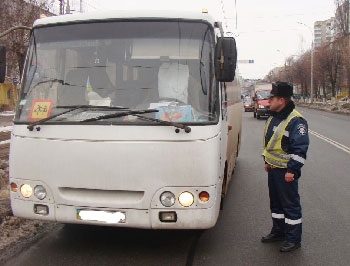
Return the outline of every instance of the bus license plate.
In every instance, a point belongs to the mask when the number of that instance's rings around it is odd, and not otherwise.
[[[126,221],[126,213],[121,211],[109,211],[97,210],[81,209],[77,209],[77,219],[87,221],[95,221],[108,223],[112,224],[121,223],[125,223]]]

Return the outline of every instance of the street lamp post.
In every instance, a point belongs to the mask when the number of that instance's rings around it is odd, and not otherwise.
[[[301,22],[298,22],[298,24],[304,25],[306,27],[310,30],[312,36],[311,51],[311,74],[310,87],[311,85],[310,92],[310,101],[312,104],[313,100],[313,62],[314,46],[314,34],[311,28],[307,25]]]

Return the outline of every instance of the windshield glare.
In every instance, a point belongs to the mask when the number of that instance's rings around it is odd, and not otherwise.
[[[259,100],[266,99],[268,99],[270,96],[270,92],[269,90],[265,90],[263,91],[259,91],[257,92],[257,96]]]
[[[197,22],[161,21],[150,22],[140,21],[114,22],[65,25],[39,28],[34,30],[27,58],[21,92],[21,98],[16,116],[16,121],[35,121],[62,112],[61,106],[92,105],[99,106],[118,106],[133,109],[159,109],[157,113],[147,115],[159,119],[187,123],[201,123],[216,122],[218,118],[217,103],[218,92],[214,81],[213,66],[214,43],[212,29],[206,24]],[[116,111],[107,109],[101,110],[88,109],[74,116],[75,112],[53,119],[53,122],[81,121],[84,113],[88,116]],[[120,122],[133,122],[152,123],[148,121],[140,121],[136,118],[124,117],[114,119]]]

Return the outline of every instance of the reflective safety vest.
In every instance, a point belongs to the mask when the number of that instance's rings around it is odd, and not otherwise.
[[[285,130],[290,121],[295,117],[303,117],[300,113],[294,109],[287,118],[280,122],[280,123],[276,128],[271,138],[267,144],[267,146],[265,142],[265,137],[271,121],[273,117],[270,116],[266,124],[264,132],[264,139],[263,141],[264,145],[264,149],[262,154],[265,158],[265,162],[274,167],[281,168],[287,168],[287,164],[290,159],[291,155],[283,151],[282,146],[282,138],[285,134]]]

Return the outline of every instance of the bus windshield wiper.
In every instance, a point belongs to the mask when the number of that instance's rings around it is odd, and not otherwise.
[[[128,110],[131,108],[119,106],[105,106],[87,105],[70,105],[64,106],[66,105],[62,105],[60,106],[55,107],[58,108],[63,108],[61,109],[70,108],[76,108],[87,109],[110,110]]]
[[[191,128],[183,124],[174,122],[167,121],[154,118],[145,117],[140,114],[142,114],[158,112],[158,109],[134,110],[129,110],[128,108],[122,107],[95,106],[87,105],[79,105],[75,106],[58,106],[55,108],[71,108],[68,110],[60,113],[31,123],[27,126],[28,130],[33,131],[34,127],[52,119],[73,111],[79,109],[108,109],[127,110],[125,111],[103,115],[92,118],[86,119],[79,122],[89,122],[101,120],[105,119],[123,117],[123,116],[132,115],[144,120],[156,122],[164,125],[168,125],[173,126],[177,128],[176,133],[180,133],[178,129],[183,129],[187,133],[191,133]],[[40,131],[40,127],[36,130]]]
[[[162,120],[159,119],[146,117],[141,115],[142,114],[158,112],[160,110],[156,109],[147,109],[145,110],[133,110],[104,115],[93,118],[91,118],[81,121],[82,122],[87,122],[96,121],[104,119],[114,118],[121,117],[129,115],[135,116],[141,119],[154,122],[160,123],[160,124],[173,126],[177,128],[176,133],[179,133],[179,129],[182,129],[187,133],[191,132],[191,128],[180,123],[173,122]]]
[[[96,117],[83,120],[80,122],[89,122],[101,120],[105,119],[116,118],[125,116],[130,115],[134,115],[150,113],[158,112],[160,110],[156,109],[147,109],[143,110],[131,110],[109,114],[98,116]]]
[[[164,125],[168,125],[176,127],[175,133],[179,133],[180,130],[178,129],[183,129],[186,133],[190,133],[191,132],[191,128],[190,127],[183,124],[169,121],[162,120],[154,118],[151,118],[145,117],[141,115],[133,115],[141,119],[156,122]]]
[[[52,119],[62,115],[73,111],[80,108],[79,106],[72,108],[66,111],[59,113],[55,115],[50,116],[46,118],[42,119],[39,120],[31,123],[27,126],[27,128],[29,131],[33,131],[34,127]],[[37,130],[40,131],[40,127],[38,127]]]
[[[28,91],[26,93],[27,97],[31,93],[33,89],[40,85],[45,83],[52,82],[52,83],[57,82],[63,85],[64,85],[64,81],[60,79],[54,78],[48,78],[50,79],[40,81],[30,87]]]
[[[74,105],[70,106],[58,106],[55,108],[69,108],[69,110],[62,112],[34,122],[30,123],[27,127],[27,128],[29,131],[33,131],[34,127],[35,126],[39,125],[45,122],[53,119],[62,115],[73,111],[79,109],[83,109],[83,110],[87,109],[110,110],[110,109],[115,110],[113,109],[122,110],[129,110],[127,109],[129,108],[116,106],[116,107],[103,106],[83,105]],[[38,132],[40,129],[41,128],[38,128]]]

